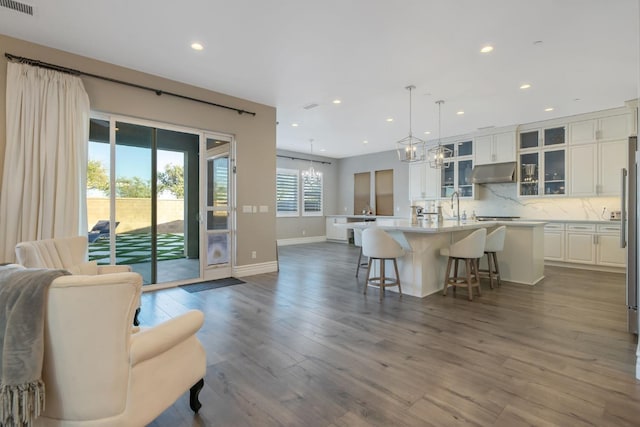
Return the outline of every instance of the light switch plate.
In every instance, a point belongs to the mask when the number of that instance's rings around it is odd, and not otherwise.
[[[245,213],[252,213],[252,206],[248,205],[243,205],[242,208],[242,212]]]
[[[260,205],[259,208],[259,212],[262,213],[267,213],[268,211],[268,206],[266,205]]]

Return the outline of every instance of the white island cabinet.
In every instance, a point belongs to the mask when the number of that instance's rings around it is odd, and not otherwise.
[[[544,222],[511,222],[445,221],[440,225],[423,222],[413,226],[409,220],[391,220],[379,219],[374,223],[361,222],[345,224],[349,228],[365,228],[371,226],[376,226],[385,230],[401,244],[406,254],[397,261],[399,269],[403,293],[414,296],[423,297],[442,290],[444,281],[447,258],[440,255],[440,249],[463,238],[476,229],[487,228],[489,232],[500,225],[507,225],[504,250],[497,255],[503,281],[533,285],[544,278]],[[392,271],[391,263],[389,267]]]

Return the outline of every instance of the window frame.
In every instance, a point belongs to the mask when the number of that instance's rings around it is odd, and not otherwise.
[[[276,217],[295,217],[300,216],[300,195],[301,191],[300,186],[300,174],[298,169],[276,168]],[[279,206],[278,195],[278,176],[280,175],[296,176],[295,177],[296,186],[295,191],[295,211],[281,211]]]
[[[320,174],[319,189],[319,211],[307,211],[306,206],[306,200],[307,193],[305,190],[305,179],[303,176],[302,179],[301,192],[302,216],[314,217],[319,216],[323,216],[324,196],[324,178],[323,174]]]

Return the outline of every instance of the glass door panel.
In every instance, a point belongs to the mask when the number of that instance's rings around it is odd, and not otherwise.
[[[544,146],[554,145],[565,144],[565,127],[559,127],[557,128],[550,128],[544,130]]]
[[[442,168],[441,177],[441,197],[450,197],[455,190],[455,168],[456,162],[452,161],[447,166]]]
[[[565,194],[565,150],[556,150],[554,151],[548,151],[544,152],[544,194],[549,195],[553,194],[558,195]]]
[[[537,153],[520,154],[520,195],[527,196],[538,195],[538,180],[539,158],[539,154]]]
[[[539,134],[537,130],[533,131],[520,133],[520,149],[535,148],[539,146]]]
[[[472,160],[459,160],[457,164],[458,164],[458,189],[460,197],[472,197],[473,193],[472,174],[473,164]]]
[[[207,137],[206,142],[207,151],[206,170],[206,216],[205,231],[206,252],[205,279],[211,279],[230,276],[231,254],[231,239],[232,221],[230,203],[232,188],[231,182],[230,155],[231,143],[220,138]]]
[[[154,258],[155,245],[152,209],[152,156],[155,143],[155,130],[150,127],[117,121],[115,125],[115,220],[115,241],[116,265],[130,265],[132,270],[142,275],[144,284],[155,283],[153,275],[152,262]]]

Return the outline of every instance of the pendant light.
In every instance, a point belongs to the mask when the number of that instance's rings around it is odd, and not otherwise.
[[[438,145],[428,150],[427,155],[429,162],[430,168],[440,169],[448,167],[453,153],[453,151],[445,146],[441,145],[441,107],[444,102],[443,100],[439,100],[435,102],[438,106]]]
[[[316,171],[313,166],[313,162],[310,158],[310,164],[309,169],[302,171],[302,176],[305,181],[310,184],[316,184],[320,182],[322,176],[322,172]],[[313,155],[313,139],[310,139],[310,154]]]
[[[416,88],[414,85],[410,85],[404,88],[409,91],[409,135],[406,137],[396,142],[396,148],[399,160],[403,162],[414,162],[423,161],[425,156],[425,141],[413,136],[412,133],[412,90]]]

